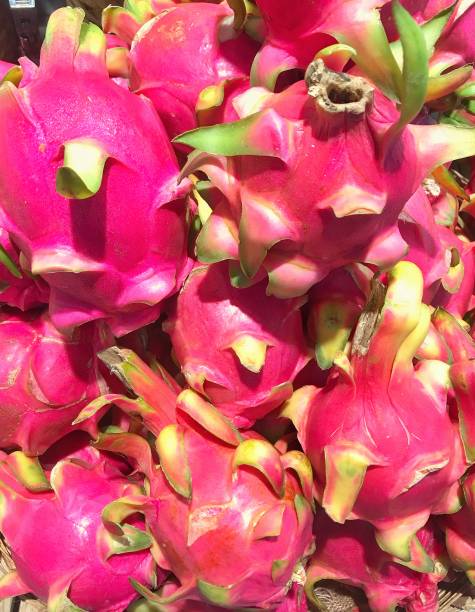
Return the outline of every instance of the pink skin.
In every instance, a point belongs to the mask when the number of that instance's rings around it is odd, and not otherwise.
[[[397,218],[406,202],[417,189],[431,162],[418,148],[412,129],[429,130],[435,126],[410,126],[402,132],[381,165],[375,143],[398,116],[395,107],[375,90],[373,103],[360,115],[325,112],[308,93],[306,84],[302,80],[279,94],[263,96],[261,88],[250,90],[238,107],[241,117],[260,110],[268,113],[268,120],[283,141],[273,145],[275,157],[235,156],[228,159],[205,157],[190,161],[189,172],[201,167],[229,199],[205,223],[203,233],[216,239],[204,241],[205,251],[198,246],[198,257],[206,261],[239,257],[243,271],[249,278],[256,274],[261,263],[269,276],[269,292],[280,297],[300,296],[332,270],[355,261],[362,261],[386,267],[404,256],[407,248],[397,229]],[[248,138],[254,147],[267,138],[263,125],[249,126]],[[234,229],[223,237],[221,230],[223,219]],[[236,237],[239,230],[239,253]]]
[[[316,305],[328,303],[333,303],[345,305],[349,303],[354,309],[357,314],[354,321],[356,321],[366,301],[370,288],[370,279],[373,275],[370,269],[363,266],[350,266],[334,270],[324,279],[313,287],[309,294],[310,311]]]
[[[456,258],[453,269],[455,271],[453,284],[447,276],[442,281],[442,285],[438,290],[431,303],[435,306],[440,306],[461,320],[469,309],[473,307],[473,297],[475,290],[475,243],[462,240],[447,228],[439,227],[438,230],[441,240],[444,245],[446,252],[451,252],[452,248]],[[459,265],[455,267],[460,257],[463,268]],[[446,290],[452,288],[450,291]]]
[[[437,357],[449,363],[463,362],[468,363],[475,358],[475,345],[465,326],[462,326],[463,321],[457,320],[457,317],[449,313],[442,308],[438,308],[433,314],[432,319],[432,324],[433,328],[446,348],[447,352],[446,357]],[[473,411],[471,409],[466,412],[469,414]]]
[[[112,34],[106,34],[106,39],[107,49],[109,49],[119,47],[127,47],[127,44],[116,35]]]
[[[447,411],[448,367],[438,361],[424,360],[413,367],[412,360],[427,332],[429,324],[429,309],[420,305],[422,293],[422,274],[411,264],[402,261],[391,272],[385,305],[377,327],[367,349],[359,349],[354,342],[350,362],[340,361],[324,388],[310,394],[308,411],[300,426],[299,438],[316,471],[316,484],[322,496],[322,504],[333,519],[341,523],[348,519],[363,519],[377,527],[378,542],[382,548],[401,558],[410,559],[409,545],[416,530],[424,525],[430,514],[451,511],[456,501],[457,479],[465,472],[466,464],[458,432]],[[348,480],[344,480],[347,466],[352,466]]]
[[[266,295],[264,281],[246,289],[236,289],[230,285],[227,264],[223,262],[209,266],[198,266],[191,273],[179,295],[172,313],[164,328],[170,334],[175,355],[181,365],[182,371],[191,387],[202,393],[240,428],[251,427],[255,420],[266,415],[291,394],[290,383],[284,389],[279,386],[292,381],[309,359],[300,313],[301,299],[280,300]],[[267,344],[264,364],[259,371],[252,371],[240,362],[238,355],[230,346],[245,334]]]
[[[19,448],[28,454],[35,455],[43,453],[49,446],[74,429],[71,423],[88,402],[104,392],[107,388],[98,368],[97,352],[107,347],[112,341],[97,323],[92,323],[75,331],[71,337],[64,336],[53,326],[47,314],[33,312],[26,314],[8,314],[4,312],[0,317],[0,406],[0,448]],[[93,436],[97,434],[98,415],[86,424],[79,425]]]
[[[386,379],[381,371],[377,372],[377,368],[368,368],[366,360],[355,360],[355,388],[350,385],[341,377],[336,375],[318,395],[309,415],[304,446],[317,472],[317,479],[321,487],[326,482],[322,462],[322,450],[347,440],[354,444],[361,444],[377,457],[367,473],[352,512],[352,518],[360,518],[369,521],[383,529],[386,523],[394,522],[427,509],[427,517],[431,508],[436,506],[443,494],[456,480],[450,465],[435,472],[404,491],[411,481],[413,474],[407,472],[407,466],[419,463],[430,463],[429,457],[433,456],[449,462],[455,461],[457,454],[457,442],[456,433],[443,407],[434,403],[424,390],[421,382],[409,376],[394,376],[388,389]],[[458,477],[465,471],[463,464],[459,470]],[[414,412],[412,406],[418,404],[419,410]],[[408,394],[411,398],[410,406],[406,403]],[[407,430],[412,437],[407,443]],[[377,417],[385,414],[383,422]]]
[[[297,68],[304,69],[314,58],[316,53],[323,48],[336,43],[339,35],[347,36],[351,39],[358,40],[363,32],[367,38],[371,38],[371,28],[367,28],[369,13],[376,7],[386,3],[383,1],[367,0],[363,2],[359,0],[341,3],[337,3],[327,0],[316,2],[312,0],[302,0],[297,4],[290,3],[285,0],[256,0],[265,24],[265,42],[256,59],[253,70],[260,83],[271,87],[280,71]],[[330,68],[341,71],[348,59],[335,56],[328,59]]]
[[[154,570],[153,560],[148,550],[105,557],[107,549],[102,547],[104,530],[101,517],[102,510],[109,503],[138,489],[138,485],[131,482],[113,466],[108,464],[108,459],[92,448],[87,448],[57,462],[50,475],[53,491],[31,492],[16,481],[8,467],[8,460],[0,466],[1,476],[0,491],[5,502],[6,511],[0,519],[2,532],[11,551],[23,592],[30,592],[44,601],[49,600],[51,604],[64,593],[73,604],[83,609],[101,612],[121,612],[138,596],[129,581],[130,577],[150,584]],[[143,521],[132,521],[137,528],[144,529]]]
[[[422,270],[424,279],[424,301],[430,303],[439,288],[441,280],[448,272],[450,261],[450,252],[442,239],[445,229],[436,224],[429,200],[423,189],[419,188],[406,204],[398,224],[401,235],[409,247],[408,253],[404,259],[413,262]]]
[[[475,62],[475,44],[473,38],[473,26],[475,18],[475,7],[473,4],[465,3],[459,0],[452,16],[437,42],[434,54],[431,59],[431,66],[440,65],[454,68]]]
[[[262,87],[253,87],[232,102],[241,121],[190,131],[174,141],[196,148],[182,174],[186,175],[202,170],[225,196],[205,223],[196,243],[197,258],[205,262],[239,259],[241,272],[236,264],[231,268],[234,281],[242,286],[269,275],[268,293],[282,298],[302,295],[334,269],[356,261],[387,268],[405,256],[407,247],[398,230],[397,219],[403,208],[432,169],[451,159],[469,156],[475,144],[471,130],[441,125],[401,124],[396,106],[363,78],[328,70],[319,58],[308,67],[305,81],[299,81],[276,95]]]
[[[316,541],[317,549],[310,562],[307,572],[309,585],[319,587],[319,580],[337,580],[345,584],[362,589],[368,598],[369,607],[372,612],[386,612],[395,608],[399,605],[409,612],[434,612],[438,609],[437,592],[437,582],[443,579],[444,574],[417,572],[394,562],[391,556],[381,550],[374,541],[374,531],[370,524],[360,520],[341,525],[334,522],[321,510],[315,521],[317,537]],[[418,532],[418,536],[429,554],[434,560],[443,553],[443,545],[434,525],[430,524]]]
[[[422,24],[428,21],[444,10],[448,8],[453,4],[453,0],[400,0],[403,7],[410,13],[417,23]],[[389,40],[394,40],[399,37],[394,21],[392,12],[391,3],[386,3],[381,10],[381,17]]]
[[[170,10],[161,12],[138,31],[132,43],[130,55],[131,67],[130,87],[135,93],[144,94],[152,101],[162,120],[171,138],[196,126],[195,106],[200,92],[207,87],[217,85],[227,80],[247,78],[253,58],[257,50],[257,44],[243,33],[223,42],[219,40],[221,22],[225,19],[232,19],[233,13],[226,4],[197,3],[178,5]],[[170,71],[171,64],[175,68]]]
[[[475,236],[474,229],[475,231],[475,202],[470,204],[465,207],[460,215],[464,223],[466,235],[473,240]],[[473,241],[469,244],[473,245]]]
[[[463,482],[463,486],[465,497],[465,503],[461,510],[455,514],[441,518],[440,523],[445,531],[447,550],[451,560],[455,567],[466,572],[471,582],[475,583],[475,492],[474,487],[475,477],[475,473],[472,468],[467,474]]]
[[[313,519],[312,472],[307,458],[299,451],[280,452],[269,442],[252,430],[240,434],[218,410],[189,388],[179,393],[166,383],[162,375],[152,372],[132,351],[113,347],[102,357],[142,401],[136,402],[122,396],[104,396],[98,404],[113,402],[127,413],[142,417],[144,425],[156,438],[155,444],[161,468],[157,470],[151,466],[150,447],[143,441],[129,444],[123,435],[119,441],[113,433],[100,437],[100,448],[112,450],[132,459],[150,481],[150,498],[137,499],[157,544],[156,553],[158,564],[175,576],[180,585],[178,589],[168,586],[166,593],[154,593],[140,585],[135,585],[139,592],[151,601],[167,606],[182,601],[196,601],[236,609],[254,606],[273,609],[281,603],[287,594],[294,572],[312,551],[313,539],[311,531]],[[92,413],[89,409],[83,419]]]
[[[309,612],[309,608],[303,587],[294,582],[291,588],[281,603],[274,607],[266,608],[277,612]],[[167,612],[222,612],[227,609],[223,607],[196,601],[186,600],[172,603],[167,605]],[[172,582],[168,582],[162,589],[162,593],[168,596],[176,592],[178,585]]]
[[[299,68],[304,69],[320,49],[337,41],[325,30],[325,17],[327,17],[329,2],[321,2],[317,4],[308,0],[301,2],[297,5],[293,5],[283,0],[256,0],[266,27],[266,34],[265,43],[259,54],[259,62],[265,65],[268,73],[280,65],[284,65],[289,68]]]
[[[167,565],[181,583],[180,599],[206,601],[197,588],[197,579],[224,587],[230,585],[226,605],[235,608],[259,606],[272,609],[281,603],[286,594],[287,586],[297,562],[307,553],[312,543],[311,526],[313,516],[308,504],[299,522],[294,505],[295,495],[300,494],[300,486],[292,471],[285,471],[285,493],[280,499],[269,485],[269,481],[254,468],[240,467],[232,478],[232,463],[236,449],[224,443],[187,420],[184,430],[184,445],[180,451],[185,453],[191,475],[192,493],[189,500],[176,493],[160,472],[154,485],[154,510],[146,513],[151,531],[161,546]],[[260,538],[253,530],[262,511],[283,507],[282,521],[276,535]],[[271,575],[272,563],[279,558],[286,561],[285,569],[272,581]],[[187,525],[193,525],[197,532],[191,533]],[[252,438],[259,438],[253,432]]]
[[[33,278],[23,271],[19,263],[18,253],[9,238],[8,233],[0,228],[0,245],[14,264],[17,270],[15,275],[4,265],[0,264],[0,303],[25,311],[48,303],[49,293],[49,288],[43,280],[37,277]]]
[[[285,217],[294,219],[292,236],[288,236],[290,252],[293,243],[299,242],[304,253],[327,269],[351,262],[359,251],[359,257],[364,259],[373,235],[382,234],[411,193],[417,161],[409,133],[399,142],[394,160],[389,160],[385,170],[369,163],[363,167],[357,161],[363,156],[368,160],[374,159],[374,139],[378,129],[395,117],[393,107],[377,95],[376,104],[364,117],[354,121],[346,115],[329,116],[318,112],[313,99],[308,96],[306,84],[299,82],[275,98],[269,105],[283,118],[288,119],[297,127],[297,122],[304,121],[304,129],[291,163],[287,168],[278,160],[263,159],[260,163],[260,173],[255,172],[256,160],[251,157],[238,158],[236,173],[239,178],[241,201],[254,197],[273,202]],[[335,191],[335,185],[344,184],[364,189],[366,202]],[[356,210],[360,207],[380,214],[357,215],[342,208],[349,199]],[[409,167],[396,161],[405,149],[405,161],[413,160],[414,166]],[[337,150],[339,162],[332,165],[323,161],[337,159]],[[353,149],[350,145],[351,140],[359,145]],[[296,200],[297,185],[299,194],[299,207]]]
[[[299,373],[296,377],[293,385],[295,389],[308,385],[312,385],[317,387],[321,387],[325,386],[330,370],[322,370],[318,365],[316,361],[312,359]]]
[[[470,307],[474,290],[475,274],[475,259],[474,243],[456,234],[448,227],[436,223],[436,211],[422,188],[419,188],[406,204],[400,217],[398,225],[401,235],[410,248],[404,260],[413,262],[423,271],[424,281],[424,302],[443,307],[461,320]],[[458,216],[454,213],[454,224]]]
[[[185,206],[183,194],[188,187],[177,189],[178,165],[165,131],[149,102],[117,86],[108,78],[105,66],[105,40],[99,29],[88,30],[90,37],[77,47],[82,18],[81,14],[65,8],[55,12],[51,18],[38,73],[20,89],[4,86],[0,98],[0,149],[9,152],[8,176],[0,174],[1,224],[11,235],[33,273],[41,276],[50,286],[50,314],[56,326],[68,329],[94,319],[105,319],[118,337],[157,318],[163,299],[177,290],[187,269]],[[61,196],[55,190],[56,172],[63,166],[64,142],[89,137],[109,154],[98,193],[80,201]]]

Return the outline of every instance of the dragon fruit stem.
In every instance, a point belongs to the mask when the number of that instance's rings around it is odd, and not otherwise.
[[[422,295],[423,281],[421,272],[413,263],[404,261],[398,263],[391,271],[388,276],[388,287],[386,292],[385,303],[370,339],[367,353],[371,360],[364,366],[369,369],[375,374],[389,381],[397,354],[402,344],[417,327],[422,315]],[[430,321],[424,321],[427,326]],[[391,346],[391,350],[386,349]]]
[[[99,357],[114,374],[129,388],[138,396],[142,398],[151,406],[155,407],[159,401],[160,410],[167,418],[170,423],[174,422],[175,408],[177,395],[165,381],[148,367],[133,351],[116,347],[112,347],[100,353]]]
[[[316,99],[317,105],[327,113],[333,114],[348,113],[355,115],[360,115],[366,111],[367,107],[371,107],[373,100],[373,89],[365,79],[330,70],[325,65],[322,59],[317,59],[308,66],[305,77],[308,88],[308,94]]]

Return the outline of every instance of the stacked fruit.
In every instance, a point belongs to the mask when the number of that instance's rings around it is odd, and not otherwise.
[[[224,0],[220,2],[125,0],[125,5],[104,9],[103,30],[85,21],[82,9],[60,8],[49,19],[39,66],[21,57],[18,66],[0,64],[0,285],[0,529],[17,567],[0,580],[0,597],[31,593],[48,604],[48,610],[196,612],[219,609],[301,611],[323,606],[327,587],[335,581],[363,590],[372,610],[436,611],[437,585],[449,571],[464,571],[475,584],[475,241],[475,1],[297,0]]]

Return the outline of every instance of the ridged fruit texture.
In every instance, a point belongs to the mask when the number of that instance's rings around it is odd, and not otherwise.
[[[102,9],[63,7],[49,15],[39,57],[0,63],[0,535],[11,555],[10,571],[0,578],[0,599],[34,596],[51,612],[259,612],[309,612],[319,610],[437,612],[441,583],[461,576],[475,583],[475,0],[126,0]]]

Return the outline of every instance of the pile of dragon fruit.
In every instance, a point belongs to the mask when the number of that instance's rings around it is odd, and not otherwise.
[[[38,65],[23,56],[17,66],[1,62],[0,130],[0,532],[14,562],[0,581],[1,598],[30,594],[47,604],[48,611],[135,612],[194,612],[265,609],[286,612],[328,609],[328,597],[349,597],[376,612],[436,612],[439,582],[464,574],[475,584],[475,75],[475,0],[227,0],[219,1],[126,0],[124,5],[105,8],[101,28],[87,21],[81,8],[60,7],[49,19]]]

